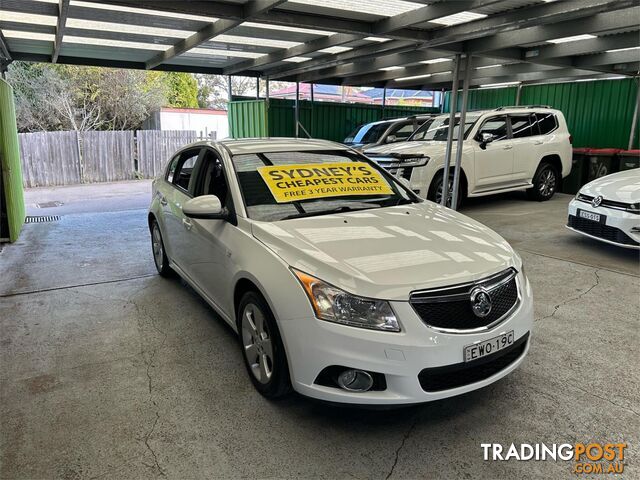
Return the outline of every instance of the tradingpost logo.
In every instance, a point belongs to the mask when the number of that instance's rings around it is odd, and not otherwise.
[[[576,474],[619,474],[624,472],[624,465],[626,443],[599,443],[554,444],[546,444],[542,443],[530,444],[525,443],[517,445],[513,443],[508,447],[501,444],[489,443],[481,444],[484,461],[561,461],[572,462],[571,471]]]

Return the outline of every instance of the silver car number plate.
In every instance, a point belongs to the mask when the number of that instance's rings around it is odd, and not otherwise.
[[[497,352],[513,344],[514,342],[514,331],[510,331],[485,341],[480,342],[465,346],[463,350],[465,362],[473,361],[486,356]]]
[[[600,222],[601,220],[601,215],[596,213],[588,212],[590,211],[580,210],[578,215],[582,218],[590,220],[596,222]]]

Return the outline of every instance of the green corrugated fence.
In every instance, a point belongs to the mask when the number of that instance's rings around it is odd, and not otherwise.
[[[9,232],[0,231],[0,238],[8,238],[13,242],[17,240],[25,219],[25,210],[20,157],[12,86],[0,78],[0,161],[2,176],[2,186],[0,192],[3,211],[6,207],[7,220]]]
[[[300,122],[313,138],[320,138],[340,142],[354,129],[359,125],[387,118],[397,118],[415,114],[438,113],[440,109],[432,108],[393,105],[383,108],[379,105],[300,101]],[[230,135],[234,138],[259,137],[267,136],[276,137],[291,137],[295,135],[295,104],[293,100],[276,99],[262,100],[235,100],[229,104],[229,117]],[[305,136],[301,130],[300,137]]]
[[[569,130],[573,137],[573,147],[614,148],[627,149],[638,86],[637,80],[632,79],[610,80],[532,85],[521,86],[520,105],[548,105],[562,111],[566,118]],[[516,104],[517,87],[469,90],[468,110],[488,109]],[[449,112],[449,91],[445,96],[445,111]],[[638,148],[638,128],[636,134],[633,148]],[[458,111],[460,109],[461,95],[459,91]]]

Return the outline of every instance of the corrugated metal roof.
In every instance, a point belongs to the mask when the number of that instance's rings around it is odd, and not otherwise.
[[[443,88],[452,78],[442,64],[420,64],[436,57],[450,57],[463,50],[485,59],[497,58],[502,67],[474,73],[472,82],[486,77],[493,81],[528,81],[537,72],[507,64],[523,60],[544,65],[544,78],[600,75],[610,73],[630,75],[638,71],[640,60],[630,55],[618,55],[609,63],[601,56],[590,61],[589,55],[640,44],[638,35],[640,10],[636,0],[590,0],[577,7],[575,2],[552,2],[525,0],[479,0],[476,7],[466,13],[461,2],[434,2],[427,0],[270,0],[249,4],[247,0],[213,0],[205,2],[154,2],[147,0],[69,0],[59,46],[54,43],[59,21],[59,0],[1,0],[0,5],[0,28],[12,58],[48,62],[57,53],[59,62],[142,68],[175,69],[208,73],[236,74],[321,83],[349,83],[349,77],[357,76],[363,86],[419,87]],[[597,41],[556,48],[550,43],[550,32],[559,37],[589,33],[597,35]],[[579,57],[580,68],[572,67],[573,59]],[[404,72],[407,65],[413,65],[410,75]],[[389,72],[389,65],[404,67]],[[542,52],[529,55],[530,47]],[[468,20],[481,13],[482,18]]]

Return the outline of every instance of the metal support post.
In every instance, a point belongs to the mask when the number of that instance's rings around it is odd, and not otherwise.
[[[449,124],[445,155],[443,175],[443,182],[441,204],[446,207],[449,190],[449,172],[451,161],[451,156],[453,136],[453,127],[455,123],[455,117],[457,106],[457,101],[458,81],[461,54],[456,54],[453,64],[453,75],[452,86],[450,96],[450,101]]]
[[[463,86],[463,90],[461,111],[458,132],[458,136],[456,150],[456,156],[453,185],[453,193],[451,206],[455,211],[457,208],[457,201],[460,194],[459,190],[461,173],[461,162],[463,150],[463,145],[465,130],[465,125],[467,109],[468,93],[471,79],[472,63],[472,56],[467,54],[465,62],[465,74]]]

